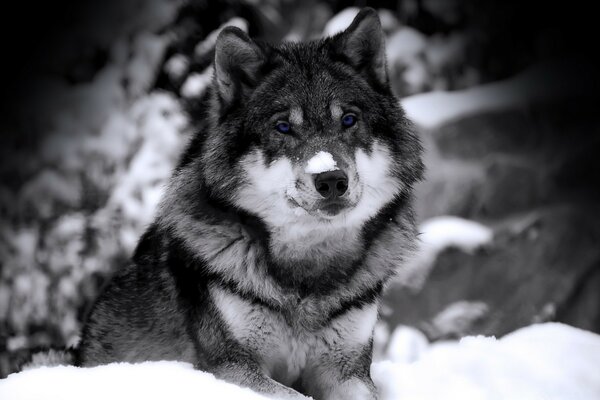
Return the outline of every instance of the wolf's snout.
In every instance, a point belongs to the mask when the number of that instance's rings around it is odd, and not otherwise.
[[[333,171],[322,172],[315,176],[314,182],[316,190],[326,199],[334,199],[343,195],[347,191],[348,185],[348,179],[346,173],[341,170],[337,170]]]

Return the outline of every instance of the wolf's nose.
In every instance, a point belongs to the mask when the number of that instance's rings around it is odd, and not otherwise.
[[[326,199],[334,199],[343,195],[347,191],[348,183],[347,175],[342,170],[334,170],[336,171],[331,171],[320,173],[316,176],[314,182],[316,190]]]

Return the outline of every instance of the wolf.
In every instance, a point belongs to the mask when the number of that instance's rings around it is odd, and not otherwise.
[[[213,81],[204,101],[206,111],[192,120],[197,131],[175,169],[154,220],[141,237],[129,266],[117,271],[92,308],[83,329],[75,364],[85,367],[114,362],[140,362],[150,360],[182,360],[217,377],[275,398],[376,399],[378,394],[370,376],[374,325],[377,321],[383,288],[413,250],[416,234],[412,205],[412,187],[422,176],[421,145],[388,83],[384,37],[376,11],[364,8],[346,30],[333,36],[310,42],[271,44],[249,38],[242,30],[233,27],[223,28],[216,42]]]

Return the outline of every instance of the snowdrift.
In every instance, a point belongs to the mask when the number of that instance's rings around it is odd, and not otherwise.
[[[414,362],[388,361],[375,362],[372,366],[372,374],[382,400],[405,399],[498,399],[545,400],[562,399],[597,400],[600,396],[600,335],[557,323],[547,323],[523,328],[498,340],[488,337],[467,337],[458,342],[437,343],[423,348]],[[25,400],[134,399],[237,399],[248,400],[265,398],[249,390],[221,381],[210,374],[195,370],[189,364],[174,362],[151,362],[134,365],[122,363],[90,368],[79,368],[68,366],[35,369],[13,374],[0,382],[0,400]],[[389,349],[400,353],[414,351],[410,340],[391,342],[408,347],[403,349]]]

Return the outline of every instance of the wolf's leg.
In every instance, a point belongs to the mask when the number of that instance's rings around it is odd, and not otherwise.
[[[371,360],[370,345],[359,351],[343,351],[339,349],[320,356],[318,360],[318,364],[309,369],[312,371],[303,377],[303,385],[306,389],[308,394],[319,400],[377,400],[377,392],[369,373]]]
[[[312,354],[302,379],[302,384],[308,394],[320,400],[377,400],[377,393],[374,385],[370,377],[370,368],[372,357],[372,345],[373,331],[378,315],[378,303],[374,302],[370,304],[352,308],[345,313],[332,320],[318,335],[321,344]]]
[[[304,400],[309,399],[293,389],[279,383],[264,374],[256,364],[252,363],[227,363],[210,371],[218,378],[240,386],[247,387],[259,393],[275,399]]]

